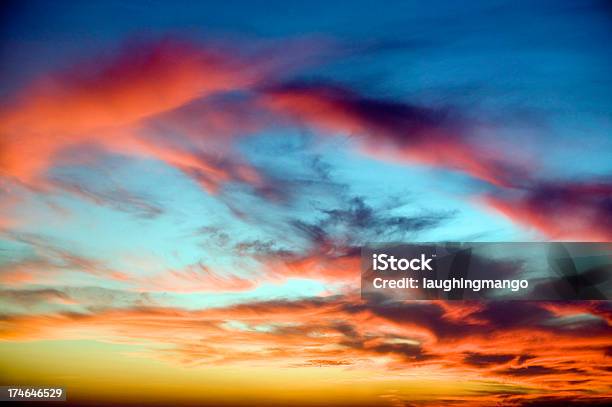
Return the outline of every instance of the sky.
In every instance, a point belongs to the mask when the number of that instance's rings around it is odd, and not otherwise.
[[[608,302],[390,301],[360,298],[359,248],[366,244],[392,242],[448,242],[612,241],[612,60],[610,53],[612,7],[606,1],[244,2],[52,1],[7,2],[0,7],[0,377],[2,384],[65,385],[71,402],[238,405],[246,404],[426,406],[445,405],[592,405],[611,401],[612,310]]]

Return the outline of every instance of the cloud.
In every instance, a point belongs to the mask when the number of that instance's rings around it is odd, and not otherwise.
[[[526,227],[537,231],[548,238],[558,240],[595,241],[612,241],[612,183],[583,183],[571,182],[559,183],[543,182],[519,190],[501,191],[483,198],[484,203],[489,207]]]
[[[157,216],[164,209],[130,191],[95,190],[71,179],[47,179],[50,169],[63,165],[92,165],[104,154],[157,160],[177,169],[208,192],[215,194],[229,182],[249,185],[253,194],[280,202],[292,195],[292,185],[253,166],[232,147],[236,138],[285,123],[313,128],[318,136],[325,137],[339,133],[354,136],[359,151],[368,156],[389,161],[425,165],[462,172],[496,186],[495,191],[482,199],[486,206],[552,239],[610,240],[610,186],[606,183],[537,182],[518,154],[511,155],[494,142],[472,135],[474,125],[451,109],[432,108],[406,102],[365,96],[354,90],[324,82],[286,82],[279,68],[299,69],[325,47],[305,42],[305,51],[281,53],[279,46],[253,52],[241,52],[241,46],[209,43],[196,45],[178,41],[165,40],[127,46],[122,51],[78,64],[67,70],[43,78],[23,89],[0,107],[0,173],[39,190],[58,188],[94,202],[148,217]],[[395,228],[413,229],[426,226],[427,219],[397,218]],[[348,222],[367,222],[367,212],[349,213],[342,208],[334,214]],[[16,222],[2,217],[0,227],[6,227]],[[280,83],[270,87],[271,77]],[[73,154],[80,149],[85,154]]]
[[[144,276],[111,268],[104,261],[79,254],[62,246],[70,246],[65,242],[51,244],[44,236],[11,233],[9,236],[28,247],[28,253],[20,258],[16,257],[0,264],[0,282],[13,287],[21,287],[34,284],[44,284],[56,286],[63,273],[84,273],[112,283],[121,283],[125,288],[135,292],[144,293],[170,292],[175,293],[208,292],[239,292],[251,290],[261,283],[258,275],[243,277],[227,272],[215,272],[201,262],[192,264],[180,269],[170,269]],[[34,292],[23,291],[10,291],[32,297]],[[113,303],[117,303],[118,299],[113,297]]]
[[[107,186],[99,179],[94,182],[79,181],[74,179],[68,179],[54,178],[51,182],[60,192],[67,192],[100,206],[107,206],[116,210],[127,212],[146,219],[152,219],[164,213],[164,209],[150,197],[135,193],[127,189],[122,187],[117,183],[111,183]],[[112,180],[108,176],[105,181]]]
[[[559,369],[538,365],[531,365],[526,367],[510,368],[500,371],[501,374],[517,377],[524,376],[534,376],[568,374],[574,376],[581,375],[587,372],[582,369],[575,368],[565,369]]]
[[[116,55],[82,63],[65,72],[44,78],[24,89],[11,101],[5,104],[0,112],[2,140],[0,152],[0,172],[30,185],[45,186],[44,177],[48,169],[71,159],[60,153],[72,148],[86,146],[90,149],[157,159],[177,168],[194,179],[209,191],[215,191],[221,183],[233,180],[244,182],[259,182],[256,171],[236,157],[220,159],[213,154],[184,144],[155,140],[145,135],[147,121],[200,99],[219,93],[242,89],[253,81],[260,73],[256,64],[252,61],[248,64],[214,46],[197,46],[180,42],[167,40],[154,43],[138,44],[127,47]],[[208,110],[209,121],[218,127],[228,119],[213,116],[215,112]]]
[[[547,303],[497,302],[389,302],[382,298],[375,301],[364,301],[353,295],[288,300],[274,300],[243,303],[224,307],[188,310],[176,307],[155,306],[151,303],[127,303],[122,307],[108,307],[109,302],[101,301],[78,312],[62,312],[6,314],[0,316],[0,340],[68,339],[93,339],[111,342],[149,344],[142,355],[189,366],[258,366],[288,368],[374,369],[379,372],[450,377],[459,381],[487,381],[494,389],[480,395],[520,405],[545,397],[565,395],[571,399],[599,400],[607,394],[612,383],[611,367],[608,356],[611,325],[601,328],[601,320],[595,315],[610,311],[596,302]],[[592,315],[579,327],[557,323],[561,315]],[[86,293],[68,292],[73,301],[88,301]],[[34,298],[27,294],[16,293],[17,298]]]
[[[593,406],[604,406],[609,404],[609,397],[602,397],[595,395],[582,394],[579,392],[567,392],[570,394],[564,395],[552,395],[542,396],[538,395],[527,397],[521,400],[520,398],[509,399],[510,402],[514,401],[518,405],[522,407],[536,406],[541,407],[570,407]]]
[[[247,291],[252,289],[259,285],[258,276],[242,277],[226,272],[215,272],[205,265],[201,263],[196,263],[179,270],[171,270],[162,272],[154,275],[150,275],[145,278],[137,278],[132,280],[136,285],[138,290],[143,290],[147,292],[176,292],[183,293],[198,292],[202,293],[237,292]]]
[[[501,365],[509,362],[514,359],[515,359],[516,355],[512,354],[485,354],[474,352],[468,352],[464,358],[464,362],[470,365],[481,367],[485,367],[493,365]]]
[[[262,263],[268,278],[277,279],[292,277],[309,278],[327,282],[344,283],[357,288],[360,278],[361,246],[371,241],[385,237],[390,240],[399,240],[436,227],[450,218],[452,214],[444,213],[427,213],[410,216],[392,215],[393,210],[403,205],[400,201],[388,206],[374,207],[366,203],[363,197],[342,193],[338,206],[319,208],[320,217],[315,221],[309,221],[294,219],[287,222],[295,236],[303,240],[302,250],[278,248],[271,242],[240,242],[234,249],[243,255],[248,254]]]
[[[62,133],[84,133],[101,128],[124,125],[174,109],[194,99],[221,91],[236,89],[249,81],[248,72],[219,49],[198,47],[184,42],[166,40],[155,43],[136,44],[127,47],[109,60],[94,60],[75,67],[62,74],[51,76],[41,81],[20,95],[18,102],[5,112],[8,121],[4,123],[5,129],[26,129],[35,134]],[[32,121],[32,117],[39,119]]]
[[[404,303],[366,302],[350,296],[335,296],[291,301],[285,300],[253,302],[218,308],[191,310],[170,307],[136,306],[129,308],[111,308],[99,306],[84,313],[65,312],[52,314],[4,315],[1,334],[3,339],[68,338],[87,336],[116,341],[147,338],[153,342],[167,344],[168,354],[157,346],[152,351],[159,357],[182,361],[189,364],[209,363],[256,364],[291,366],[314,360],[336,361],[338,365],[356,365],[365,367],[376,361],[384,362],[389,369],[410,369],[423,364],[433,371],[442,364],[446,371],[471,375],[475,369],[491,380],[501,380],[509,376],[530,382],[542,376],[560,381],[570,388],[576,387],[571,381],[597,377],[600,385],[612,382],[612,377],[606,377],[601,369],[609,366],[604,357],[609,347],[610,325],[602,330],[590,330],[587,323],[579,329],[556,326],[553,322],[558,315],[539,303],[524,303],[520,311],[531,311],[534,316],[525,317],[521,325],[516,317],[500,319],[502,311],[511,312],[518,302],[481,303],[408,302]],[[593,304],[585,303],[554,303],[558,309],[587,315]],[[169,330],[176,334],[167,336]],[[88,329],[74,329],[80,326]]]
[[[26,284],[51,284],[60,274],[69,272],[82,273],[102,279],[118,282],[125,282],[130,279],[129,275],[122,271],[110,268],[102,261],[84,256],[62,247],[56,242],[51,243],[47,237],[21,233],[8,233],[7,235],[14,241],[27,246],[29,253],[24,256],[11,258],[0,264],[0,282],[7,285],[18,286]]]
[[[482,146],[474,140],[469,140],[465,133],[464,124],[447,112],[402,102],[365,97],[349,89],[326,83],[289,83],[270,87],[264,90],[262,100],[267,105],[301,125],[313,127],[328,134],[340,133],[359,136],[360,149],[363,154],[385,160],[421,164],[463,172],[496,185],[508,185],[523,171],[503,158],[501,151]]]
[[[117,307],[151,306],[155,304],[151,294],[146,292],[138,292],[97,287],[75,287],[57,285],[53,288],[17,288],[0,290],[0,302],[5,313],[24,315],[69,312],[85,312],[107,306],[111,302]]]
[[[28,307],[43,302],[54,302],[71,303],[72,301],[69,295],[62,291],[56,289],[46,288],[44,289],[22,290],[16,290],[4,289],[0,290],[0,297],[4,303],[8,303],[8,304]]]

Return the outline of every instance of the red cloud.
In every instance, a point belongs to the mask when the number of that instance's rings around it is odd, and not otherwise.
[[[128,48],[115,58],[83,64],[61,75],[53,76],[40,81],[21,92],[13,103],[4,106],[0,113],[0,132],[2,136],[0,158],[0,170],[3,175],[14,177],[23,182],[40,185],[41,177],[47,169],[55,165],[59,153],[71,147],[84,144],[97,146],[114,152],[147,156],[161,160],[192,176],[209,191],[214,191],[220,183],[235,179],[246,182],[260,182],[259,176],[247,165],[226,160],[221,162],[201,153],[175,143],[159,143],[141,135],[143,121],[173,110],[190,102],[220,92],[241,89],[253,81],[258,70],[213,48],[199,48],[180,43],[166,41],[160,43]]]
[[[484,199],[485,204],[516,222],[527,227],[532,228],[552,239],[588,241],[612,241],[612,184],[582,184],[576,183],[554,184],[550,183],[537,185],[524,190],[489,196]]]
[[[265,104],[304,125],[316,127],[328,133],[337,133],[353,134],[361,137],[361,151],[365,154],[386,160],[415,163],[461,171],[496,185],[508,185],[515,179],[518,169],[512,167],[493,151],[490,152],[467,140],[457,125],[452,124],[450,120],[443,114],[434,110],[402,103],[366,98],[348,90],[334,86],[297,84],[282,86],[266,90],[263,99]]]

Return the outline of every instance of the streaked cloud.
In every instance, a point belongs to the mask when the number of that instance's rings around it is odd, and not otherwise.
[[[608,22],[601,2],[577,5],[570,1],[512,6],[472,3],[459,6],[352,4],[350,15],[326,3],[324,17],[296,5],[280,11],[246,2],[227,14],[226,6],[203,2],[160,9],[112,2],[94,6],[86,1],[66,7],[33,3],[8,8],[3,28],[0,127],[0,336],[9,378],[70,377],[78,386],[88,381],[96,357],[106,376],[90,376],[93,393],[138,385],[140,372],[152,373],[150,383],[163,383],[162,374],[201,402],[261,400],[287,405],[307,394],[321,404],[404,405],[603,405],[610,399],[612,310],[607,302],[398,302],[385,297],[359,298],[360,247],[372,242],[543,240],[609,241],[612,237],[608,81]],[[523,263],[473,257],[483,271],[522,272]],[[83,345],[92,359],[75,357],[68,364],[50,362]],[[112,347],[112,358],[89,350],[86,343]],[[599,278],[606,270],[593,268],[588,275]],[[207,377],[191,375],[206,369]]]
[[[331,133],[343,133],[357,137],[361,152],[379,159],[427,165],[465,172],[472,176],[497,185],[507,185],[516,172],[523,172],[519,167],[513,167],[512,163],[505,158],[502,151],[486,151],[475,141],[469,141],[460,118],[453,118],[452,113],[399,101],[379,99],[361,95],[353,90],[326,83],[290,83],[266,89],[264,101],[273,108],[297,121],[298,125],[313,126],[320,131]]]
[[[605,398],[609,378],[603,373],[610,368],[605,355],[609,352],[609,323],[597,315],[611,312],[605,303],[589,302],[571,303],[463,302],[459,303],[423,302],[392,303],[383,300],[367,303],[352,296],[341,296],[290,301],[267,301],[239,304],[227,307],[196,310],[150,306],[92,309],[88,312],[27,315],[4,315],[1,334],[4,340],[71,339],[92,337],[120,342],[144,339],[164,347],[152,346],[149,355],[176,363],[289,367],[300,368],[321,366],[364,367],[382,364],[389,372],[427,369],[430,373],[442,370],[464,375],[477,375],[503,385],[511,376],[514,387],[526,386],[531,396],[559,392]],[[580,330],[573,324],[552,323],[564,313],[593,316],[582,319]],[[47,292],[12,292],[13,297],[47,296]],[[581,385],[588,379],[597,381],[588,391]],[[64,294],[52,293],[62,299]]]
[[[551,239],[585,241],[610,241],[612,237],[612,185],[608,183],[600,183],[553,182],[549,183],[539,183],[523,189],[506,191],[486,197],[484,202],[490,207],[520,224],[537,231]]]

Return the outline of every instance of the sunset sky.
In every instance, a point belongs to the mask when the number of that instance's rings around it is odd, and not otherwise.
[[[589,405],[612,402],[612,305],[608,302],[470,302],[361,300],[359,249],[367,243],[461,241],[489,242],[570,241],[612,241],[612,8],[607,1],[245,2],[51,1],[15,1],[0,5],[0,383],[67,386],[69,402],[234,405],[370,405],[393,406]]]

